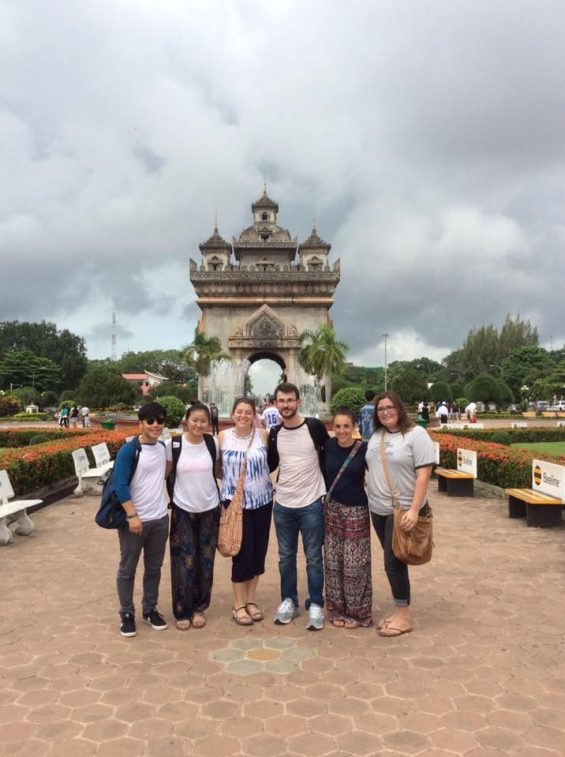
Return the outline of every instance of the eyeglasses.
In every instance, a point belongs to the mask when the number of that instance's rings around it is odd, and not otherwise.
[[[392,405],[388,405],[390,406],[386,406],[377,408],[377,413],[380,414],[390,413],[396,411],[396,408]]]
[[[156,423],[159,425],[163,425],[164,423],[164,417],[156,417],[150,416],[145,419],[144,419],[148,425],[152,425]]]
[[[298,401],[295,397],[294,399],[278,400],[276,400],[277,404],[282,405],[289,405],[297,403]]]

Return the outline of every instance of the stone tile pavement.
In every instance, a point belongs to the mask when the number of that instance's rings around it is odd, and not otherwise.
[[[306,631],[304,613],[289,627],[276,627],[271,621],[278,601],[276,545],[272,537],[266,575],[259,588],[267,619],[249,630],[235,625],[230,616],[229,562],[218,556],[212,607],[204,630],[157,632],[140,622],[137,638],[125,639],[119,635],[114,584],[117,559],[116,535],[93,525],[96,498],[67,498],[34,514],[35,532],[0,549],[0,756],[107,757],[158,757],[247,755],[251,757],[367,755],[464,755],[468,757],[506,754],[539,757],[565,755],[565,529],[539,530],[507,517],[503,499],[446,499],[431,482],[430,495],[436,518],[436,551],[432,564],[412,569],[415,632],[395,639],[381,639],[374,629]],[[374,601],[376,618],[388,608],[388,590],[382,569],[380,548],[374,543]],[[168,561],[164,571],[160,608],[172,623]]]

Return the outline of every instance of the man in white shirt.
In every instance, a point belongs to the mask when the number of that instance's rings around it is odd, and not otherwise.
[[[324,526],[323,521],[323,496],[326,490],[321,468],[325,444],[328,434],[324,424],[316,418],[304,418],[299,414],[300,398],[298,387],[289,383],[282,383],[275,390],[275,403],[282,417],[282,425],[270,429],[268,442],[269,466],[272,471],[279,465],[273,513],[279,549],[279,567],[281,583],[281,602],[275,617],[275,624],[288,624],[298,615],[297,568],[298,535],[301,534],[306,560],[308,595],[304,604],[309,613],[307,630],[321,630],[324,626],[323,603],[323,586],[324,580],[322,551]]]
[[[113,475],[115,492],[126,513],[126,525],[118,530],[120,549],[120,561],[117,577],[117,584],[121,619],[120,634],[130,638],[137,634],[133,598],[136,570],[142,550],[144,555],[144,566],[142,608],[143,620],[157,630],[167,629],[167,623],[157,609],[159,586],[169,527],[168,502],[165,492],[165,478],[167,467],[165,445],[158,440],[163,430],[166,412],[159,403],[151,402],[141,407],[138,414],[140,432],[137,447],[130,443],[124,444],[117,454]]]

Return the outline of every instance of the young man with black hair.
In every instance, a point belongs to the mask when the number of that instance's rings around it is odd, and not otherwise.
[[[142,608],[143,620],[157,630],[167,629],[167,623],[157,609],[159,586],[169,527],[165,481],[167,469],[165,446],[159,439],[162,433],[166,415],[165,409],[159,403],[151,402],[141,407],[138,413],[140,434],[133,442],[124,444],[117,454],[114,469],[115,491],[126,513],[126,525],[118,530],[120,549],[120,562],[117,575],[117,588],[120,605],[121,626],[120,630],[121,636],[132,637],[137,634],[133,598],[136,571],[140,555],[143,550],[144,566]]]
[[[304,604],[309,613],[307,630],[321,630],[324,626],[323,603],[323,586],[324,580],[322,551],[323,539],[323,496],[326,491],[322,470],[324,445],[329,436],[324,424],[316,418],[305,418],[299,414],[300,396],[298,388],[292,383],[283,383],[277,387],[274,394],[275,403],[283,422],[270,430],[268,443],[269,463],[270,471],[279,466],[273,514],[279,549],[279,567],[281,583],[281,601],[274,620],[278,624],[288,624],[298,615],[297,568],[298,537],[301,533],[306,560],[308,596]]]

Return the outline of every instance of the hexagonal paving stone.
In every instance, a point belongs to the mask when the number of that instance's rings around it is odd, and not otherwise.
[[[237,675],[247,676],[264,672],[280,674],[287,674],[299,669],[301,662],[317,656],[317,650],[306,647],[301,647],[296,640],[278,637],[263,639],[250,637],[231,641],[225,649],[215,649],[209,653],[209,659],[216,663],[224,664],[226,672]]]

